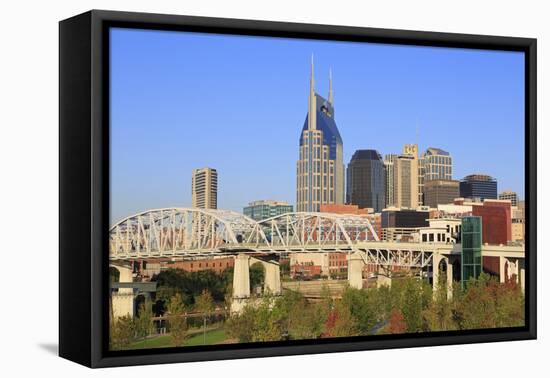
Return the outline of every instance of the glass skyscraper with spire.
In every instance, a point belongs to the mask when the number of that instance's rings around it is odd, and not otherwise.
[[[332,73],[329,74],[329,92],[327,100],[315,92],[314,69],[312,58],[310,85],[308,104],[308,111],[299,141],[299,159],[297,163],[297,211],[304,212],[319,211],[322,204],[344,204],[344,175],[343,152],[343,142],[334,119],[334,105],[332,85]]]

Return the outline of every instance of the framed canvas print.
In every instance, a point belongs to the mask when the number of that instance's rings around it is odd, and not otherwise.
[[[529,339],[536,336],[536,39],[454,34],[102,11],[92,11],[60,22],[60,356],[91,367],[98,367]]]

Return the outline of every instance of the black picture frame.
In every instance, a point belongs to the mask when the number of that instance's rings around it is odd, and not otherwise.
[[[304,354],[395,348],[535,339],[537,334],[536,301],[536,88],[536,39],[351,27],[213,18],[93,10],[60,22],[59,79],[60,174],[59,211],[59,356],[90,367],[101,367]],[[211,33],[332,40],[478,49],[520,51],[525,53],[525,135],[526,255],[527,278],[525,288],[526,326],[519,328],[344,338],[335,339],[228,345],[213,347],[192,347],[137,351],[109,351],[107,347],[108,333],[108,274],[109,166],[109,92],[108,29],[112,26],[161,30],[195,31]]]

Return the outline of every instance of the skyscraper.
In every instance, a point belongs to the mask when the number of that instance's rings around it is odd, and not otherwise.
[[[423,166],[424,170],[424,181],[437,180],[452,180],[452,158],[449,152],[442,150],[442,149],[430,147],[423,153],[422,158],[424,162]]]
[[[358,205],[359,208],[373,208],[375,212],[379,212],[385,208],[385,170],[381,155],[376,150],[356,150],[347,168],[347,202],[354,205]]]
[[[386,154],[384,158],[385,174],[386,178],[385,185],[385,192],[386,190],[385,201],[386,207],[395,206],[394,191],[394,180],[393,182],[394,163],[397,158],[398,154]]]
[[[403,149],[403,153],[395,158],[393,169],[393,192],[394,206],[398,207],[415,209],[419,204],[418,165],[418,148],[416,144],[406,144]]]
[[[419,204],[426,204],[424,193],[424,187],[428,181],[437,180],[452,180],[452,158],[448,152],[438,148],[429,147],[422,155],[419,160]]]
[[[192,179],[192,206],[197,208],[212,209],[217,209],[217,199],[218,177],[216,169],[205,167],[207,168],[195,169],[193,170]]]
[[[497,199],[497,181],[490,176],[482,174],[473,174],[465,177],[460,183],[460,196],[465,198],[474,199],[478,199],[482,200],[487,199]]]
[[[321,204],[344,204],[344,181],[343,142],[334,119],[333,95],[332,86],[332,75],[330,75],[328,100],[315,93],[313,59],[311,67],[310,90],[308,104],[308,111],[299,141],[299,159],[297,163],[297,211],[319,211]]]

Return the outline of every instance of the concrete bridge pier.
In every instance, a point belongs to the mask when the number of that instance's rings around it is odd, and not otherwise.
[[[355,252],[351,254],[348,254],[348,279],[350,287],[358,289],[363,289],[363,282],[362,273],[364,264],[364,260],[359,252]]]
[[[118,291],[111,291],[112,314],[114,319],[124,316],[129,316],[134,317],[135,313],[135,306],[133,288],[119,288]],[[133,282],[132,268],[131,265],[120,265],[110,264],[110,268],[115,268],[119,273],[119,283],[127,282],[129,283]]]
[[[449,300],[452,296],[453,274],[453,265],[448,257],[439,254],[435,255],[434,253],[433,258],[432,272],[433,270],[432,279],[432,287],[434,294],[436,293],[439,288],[438,285],[439,281],[443,268],[445,269],[446,279],[446,285],[447,297]]]
[[[514,278],[515,282],[520,284],[522,291],[526,290],[525,289],[525,263],[523,259],[513,259],[500,256],[499,261],[499,278],[501,283],[507,282],[509,280]]]
[[[268,292],[275,295],[280,295],[282,292],[282,288],[280,274],[280,267],[278,261],[266,261],[244,254],[238,254],[235,259],[233,281],[233,298],[231,308],[231,313],[240,313],[243,309],[250,299],[251,294],[250,285],[250,265],[258,262],[261,263],[265,270],[264,283],[264,292]]]
[[[247,300],[250,298],[250,284],[249,263],[250,257],[245,254],[240,254],[235,257],[233,280],[233,299],[231,305],[231,313],[240,313],[246,304]]]
[[[278,262],[274,261],[270,261],[266,262],[262,261],[265,271],[264,292],[269,292],[275,295],[280,295],[282,292],[282,288],[280,274],[280,267]]]

